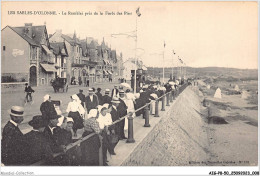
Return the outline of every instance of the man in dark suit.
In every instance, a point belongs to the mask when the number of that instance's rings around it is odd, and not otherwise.
[[[119,93],[120,98],[119,99],[120,102],[117,108],[118,110],[118,112],[119,118],[123,117],[127,115],[127,107],[124,101],[125,97],[125,93],[122,89]],[[126,119],[124,119],[120,121],[119,124],[119,138],[120,140],[124,139],[128,139],[125,136],[124,132],[125,120]]]
[[[25,140],[26,144],[27,150],[26,162],[25,160],[26,165],[30,165],[35,163],[41,160],[51,160],[52,158],[53,153],[44,135],[43,134],[44,128],[45,130],[46,125],[41,115],[36,115],[38,116],[34,116],[33,118],[28,124],[33,127],[33,131],[32,129],[29,133],[25,134]]]
[[[3,129],[1,145],[1,160],[4,165],[11,166],[15,166],[24,164],[25,149],[24,136],[23,134],[18,127],[19,124],[23,121],[24,109],[23,107],[17,106],[12,106],[12,107],[9,111],[9,112],[11,119],[5,126]]]
[[[93,89],[89,89],[89,94],[86,98],[85,102],[86,104],[87,112],[90,113],[88,112],[92,109],[96,109],[98,105],[98,99],[96,95],[94,95]]]
[[[120,103],[119,98],[115,97],[114,96],[111,102],[111,105],[109,105],[109,109],[111,110],[110,112],[112,119],[113,122],[119,119],[118,108],[118,107]],[[114,126],[114,130],[115,134],[119,136],[119,123],[116,123]],[[117,144],[117,143],[112,146],[112,150],[111,154],[114,155],[115,155],[114,149]]]
[[[49,122],[45,129],[44,128],[43,134],[46,139],[47,143],[50,147],[51,151],[54,153],[64,152],[65,148],[66,147],[62,145],[58,145],[58,135],[60,132],[61,128],[57,126],[58,122],[59,122],[58,119],[62,116],[56,115],[51,115],[49,119]],[[62,155],[61,156],[54,158],[53,158],[46,163],[46,164],[51,165],[66,165]]]
[[[81,102],[81,104],[84,108],[85,107],[84,103],[85,105],[85,95],[83,94],[83,90],[80,89],[78,94],[77,95],[79,98]]]
[[[103,101],[103,97],[101,93],[101,88],[97,88],[96,97],[97,95],[98,99],[99,105],[103,105],[104,104]]]
[[[110,104],[111,104],[112,98],[109,96],[110,90],[108,89],[105,90],[105,94],[102,98],[103,102],[103,104],[107,104],[105,103]]]
[[[115,84],[114,89],[112,89],[111,97],[113,98],[114,97],[119,97],[119,90],[117,88],[117,84],[116,86]]]

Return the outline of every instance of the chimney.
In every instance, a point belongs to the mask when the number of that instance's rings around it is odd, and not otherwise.
[[[25,23],[25,26],[32,26],[33,23]]]
[[[30,37],[31,38],[33,38],[32,33],[32,23],[25,23],[25,26],[24,33]]]

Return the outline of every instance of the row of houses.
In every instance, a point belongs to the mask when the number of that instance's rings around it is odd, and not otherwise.
[[[49,85],[51,80],[57,77],[67,78],[70,83],[73,77],[76,81],[80,80],[83,82],[89,80],[90,83],[99,82],[108,80],[108,78],[121,77],[123,72],[123,62],[122,53],[118,54],[116,50],[112,50],[105,42],[104,37],[101,44],[93,38],[89,37],[82,39],[77,38],[75,30],[73,36],[63,34],[62,30],[58,30],[53,34],[48,35],[46,25],[35,26],[31,23],[26,23],[24,26],[16,27],[7,26],[2,29],[1,38],[2,36],[2,50],[1,54],[2,58],[2,83],[15,82],[29,82],[31,86]]]

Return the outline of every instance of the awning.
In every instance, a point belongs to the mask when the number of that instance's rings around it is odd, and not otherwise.
[[[46,45],[41,45],[43,49],[48,53],[46,54],[52,54],[52,53],[48,48]]]
[[[102,72],[98,71],[97,70],[96,75],[101,75],[101,73]]]
[[[108,74],[106,70],[103,70],[103,74],[105,75],[109,75]]]
[[[148,69],[144,66],[142,66],[142,70],[146,70],[145,71]]]
[[[46,72],[57,72],[57,71],[55,67],[55,65],[49,64],[44,64],[40,63],[41,67],[42,66]]]
[[[107,72],[112,75],[112,72],[108,70]]]

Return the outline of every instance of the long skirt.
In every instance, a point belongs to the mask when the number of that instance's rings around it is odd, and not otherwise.
[[[81,147],[82,158],[81,159],[82,162],[80,163],[84,166],[98,166],[99,164],[99,149],[101,145],[100,142],[98,135],[99,134],[96,134],[85,141],[81,143],[80,147]],[[84,137],[94,132],[85,131],[82,136],[83,137]]]
[[[78,111],[76,112],[72,112],[70,111],[68,115],[68,117],[71,117],[73,119],[74,123],[73,127],[73,131],[76,132],[77,129],[80,129],[84,127],[83,120]]]

